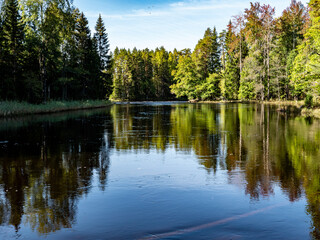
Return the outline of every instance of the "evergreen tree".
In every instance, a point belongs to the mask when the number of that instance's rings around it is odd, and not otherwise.
[[[6,0],[4,10],[4,19],[2,28],[3,34],[2,34],[4,50],[6,72],[5,73],[5,77],[6,79],[4,83],[2,97],[5,99],[13,99],[17,97],[21,97],[23,93],[23,89],[21,87],[23,83],[19,82],[21,79],[21,75],[23,62],[24,40],[24,28],[19,11],[18,2],[17,0]]]
[[[219,48],[218,37],[215,27],[212,31],[209,27],[205,32],[204,37],[198,41],[198,42],[193,53],[192,54],[192,58],[197,67],[197,69],[202,76],[201,78],[203,81],[212,73],[218,73],[220,69],[220,53]]]
[[[190,100],[196,99],[198,98],[198,94],[196,92],[196,88],[199,83],[199,79],[201,76],[198,72],[196,68],[196,66],[191,57],[190,51],[188,50],[185,52],[187,53],[182,55],[179,59],[179,63],[178,63],[176,72],[175,72],[173,81],[175,82],[171,87],[171,91],[178,97],[186,97]]]
[[[106,32],[105,26],[101,16],[101,14],[100,13],[95,27],[95,31],[94,38],[97,46],[98,56],[99,54],[100,68],[100,80],[103,84],[102,89],[104,89],[106,97],[107,96],[108,97],[111,95],[112,91],[112,81],[111,76],[112,78],[111,69],[111,62],[110,47],[108,38],[108,34]]]
[[[96,24],[95,29],[96,33],[95,31],[94,37],[96,41],[101,65],[101,70],[106,70],[109,68],[110,62],[110,52],[109,54],[110,48],[108,37],[108,35],[106,32],[105,26],[101,16],[101,14],[99,14],[99,17]]]
[[[148,50],[150,49],[146,49],[142,51],[141,56],[143,62],[142,69],[143,74],[142,78],[143,78],[141,86],[140,97],[141,95],[143,100],[147,100],[154,99],[155,93],[155,88],[152,81],[153,77],[153,73],[152,56],[152,51]]]
[[[161,47],[160,49],[157,48],[154,53],[153,58],[153,83],[155,90],[155,95],[156,99],[162,100],[169,99],[170,97],[170,87],[172,80],[171,76],[171,72],[169,70],[169,65],[168,60],[169,56],[168,52],[163,48],[165,47]]]
[[[222,72],[221,89],[221,94],[224,99],[231,99],[233,100],[238,98],[238,94],[240,81],[240,70],[242,66],[241,62],[243,61],[242,59],[245,55],[245,45],[243,40],[242,31],[236,32],[234,24],[230,21],[227,27],[227,31],[225,35],[224,52],[224,67]]]
[[[209,60],[209,72],[210,74],[215,73],[219,73],[221,69],[221,60],[220,58],[221,50],[219,42],[218,34],[215,27],[214,26],[211,37],[210,36],[211,42],[211,46]]]
[[[77,51],[77,55],[76,60],[77,66],[76,70],[78,82],[78,98],[85,99],[88,95],[88,89],[90,82],[90,69],[91,53],[93,46],[93,42],[92,42],[90,30],[88,26],[88,21],[84,14],[85,13],[79,13],[76,20],[75,33],[75,42]]]

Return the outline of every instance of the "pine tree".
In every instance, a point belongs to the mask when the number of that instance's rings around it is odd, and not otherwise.
[[[2,26],[3,35],[3,39],[5,58],[5,63],[8,76],[6,74],[7,81],[5,84],[3,93],[4,93],[3,98],[14,98],[23,94],[23,90],[19,88],[21,85],[19,81],[22,69],[23,60],[23,56],[24,46],[23,47],[24,39],[24,28],[19,11],[18,0],[5,0],[4,16],[3,27]],[[12,79],[10,79],[9,75],[12,75]]]

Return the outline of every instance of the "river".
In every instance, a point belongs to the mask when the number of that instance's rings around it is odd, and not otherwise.
[[[136,103],[129,105],[114,105],[104,109],[81,111],[49,115],[38,115],[20,118],[0,119],[0,239],[214,239],[320,239],[320,120],[280,113],[275,106],[256,104],[239,104]]]

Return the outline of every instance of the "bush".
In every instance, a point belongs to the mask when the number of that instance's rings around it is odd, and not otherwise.
[[[305,99],[305,107],[310,108],[313,106],[313,96],[308,94]]]

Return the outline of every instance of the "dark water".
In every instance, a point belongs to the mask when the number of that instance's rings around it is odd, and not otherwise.
[[[0,239],[221,239],[320,239],[320,121],[281,114],[274,107],[255,104],[197,104],[115,105],[107,109],[46,116],[37,116],[19,119],[0,120]]]

